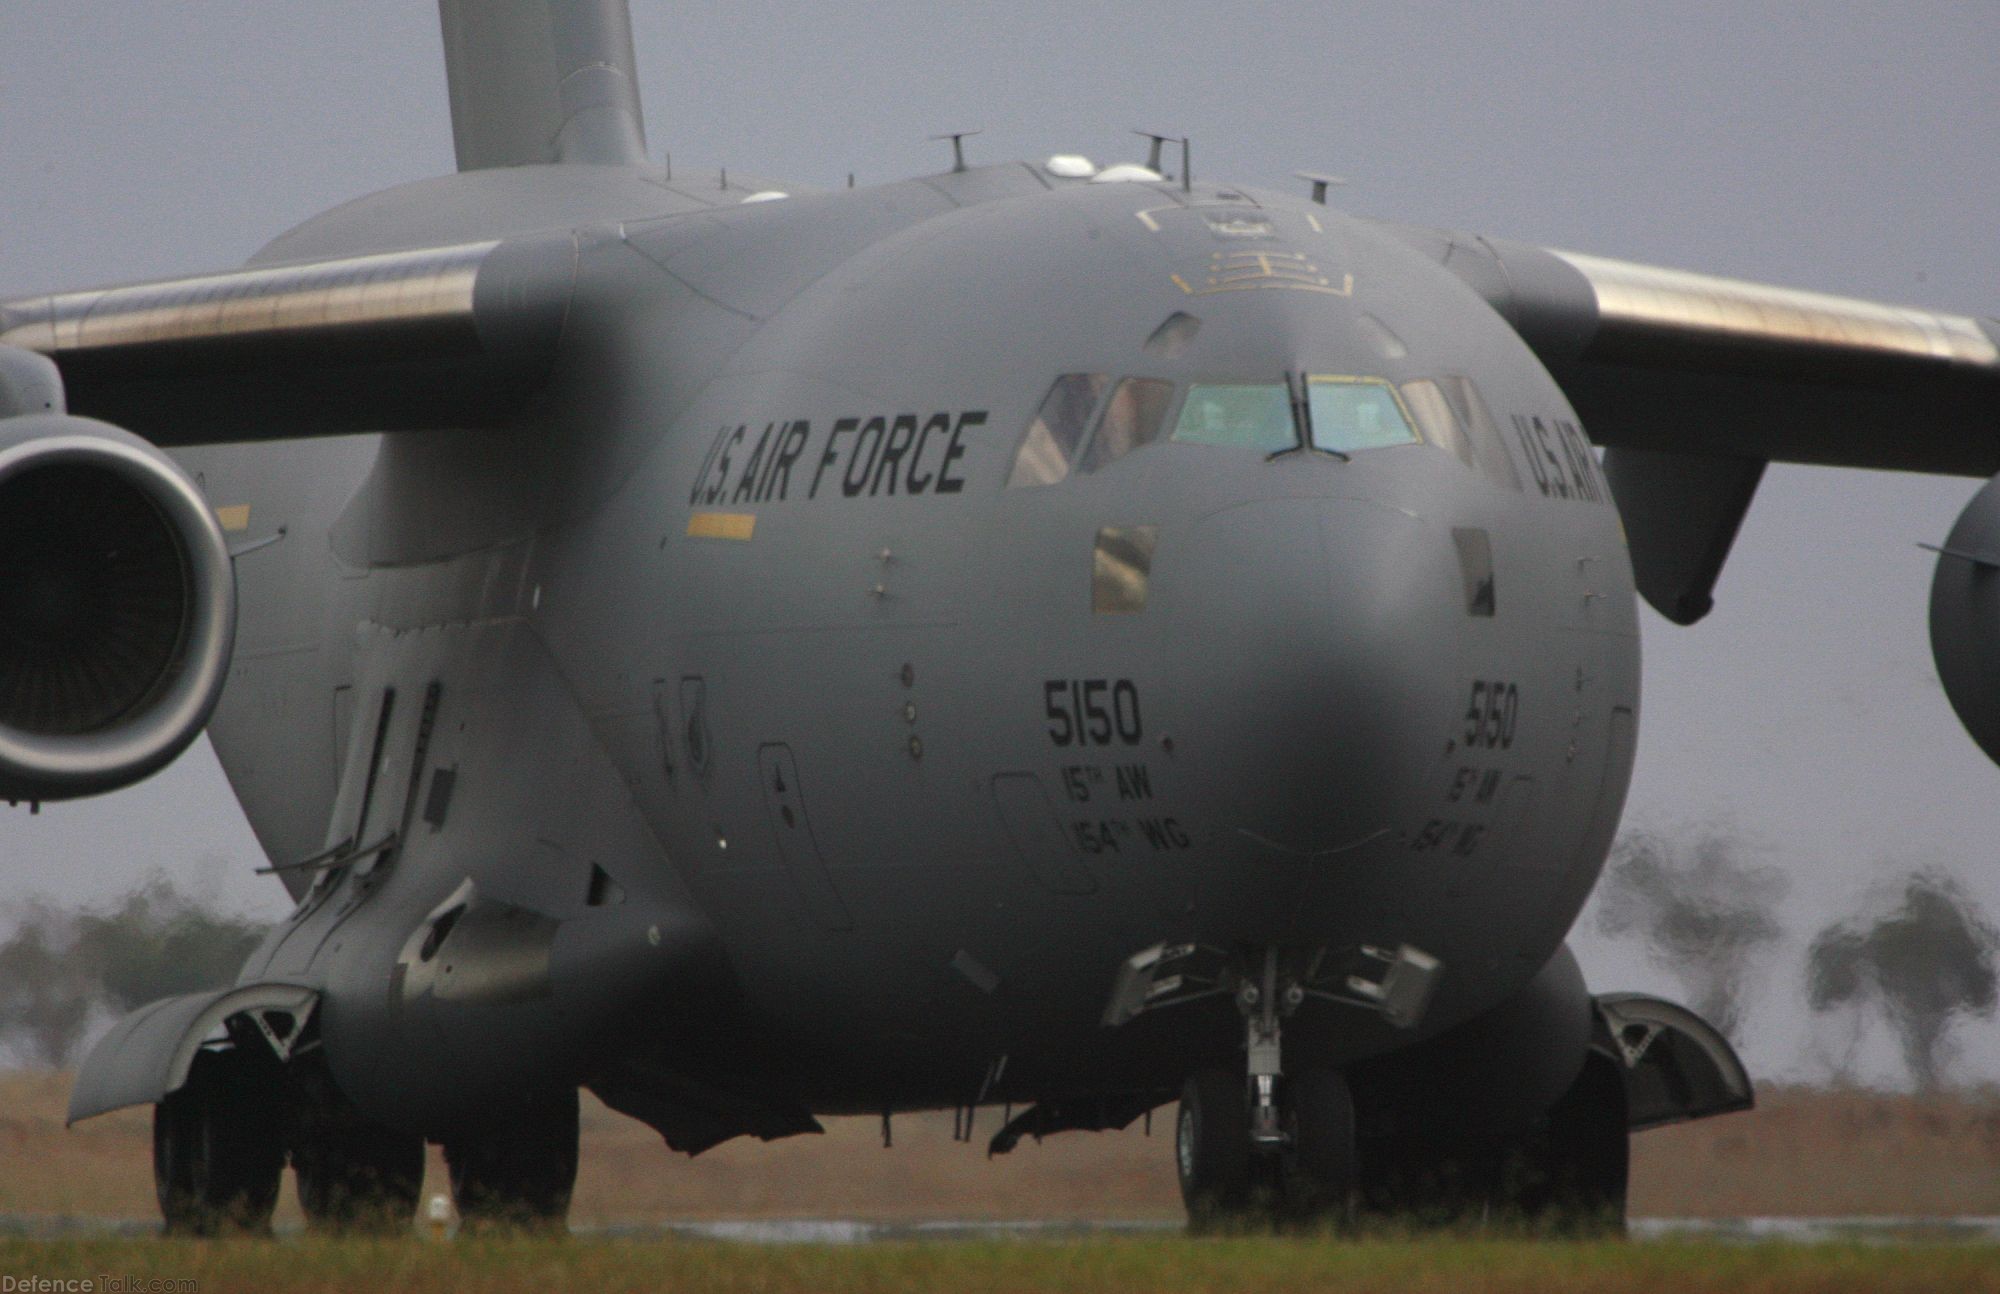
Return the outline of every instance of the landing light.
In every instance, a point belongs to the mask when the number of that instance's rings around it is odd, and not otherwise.
[[[766,190],[750,194],[741,200],[743,205],[781,200],[785,199],[790,196],[787,192],[775,190]]]

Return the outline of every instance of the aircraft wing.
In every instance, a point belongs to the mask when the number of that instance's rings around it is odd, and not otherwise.
[[[0,302],[0,344],[42,353],[59,365],[70,412],[103,419],[166,447],[350,432],[489,425],[506,419],[545,378],[553,361],[575,281],[575,246],[568,235],[488,241],[245,269],[182,279]]]
[[[1933,472],[1984,477],[2000,472],[2000,322],[1697,274],[1445,231],[1396,226],[1394,232],[1456,273],[1513,324],[1564,389],[1593,441],[1617,450]]]
[[[2000,472],[2000,322],[1710,276],[1446,231],[1391,225],[1390,232],[1432,257],[1476,291],[1513,326],[1561,386],[1592,440],[1606,448],[1603,467],[1626,530],[1636,583],[1646,600],[1672,622],[1692,625],[1713,607],[1712,591],[1767,464],[1773,461],[1991,477]]]

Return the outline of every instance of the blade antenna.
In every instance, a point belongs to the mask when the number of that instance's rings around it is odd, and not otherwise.
[[[930,136],[933,142],[948,140],[952,143],[953,161],[952,173],[962,173],[969,169],[965,161],[962,140],[983,133],[981,130],[970,130]]]
[[[1343,177],[1322,173],[1306,171],[1294,172],[1295,177],[1309,182],[1311,186],[1311,201],[1323,206],[1327,205],[1328,187],[1347,184],[1347,180]]]

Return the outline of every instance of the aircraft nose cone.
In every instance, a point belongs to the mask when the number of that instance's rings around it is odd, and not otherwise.
[[[1292,879],[1346,868],[1372,851],[1403,847],[1414,797],[1452,734],[1466,604],[1448,529],[1402,508],[1364,499],[1298,498],[1245,505],[1209,515],[1190,534],[1174,625],[1182,735],[1176,761],[1190,777],[1208,825],[1203,905],[1213,911],[1222,892],[1232,894],[1246,922],[1297,920],[1303,891],[1295,884],[1262,883],[1259,868]]]

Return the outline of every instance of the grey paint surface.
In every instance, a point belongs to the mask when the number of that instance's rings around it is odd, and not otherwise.
[[[1635,182],[1620,185],[1615,165],[1609,167],[1610,180],[1573,174],[1548,179],[1549,157],[1576,167],[1585,158],[1604,161],[1593,141],[1566,136],[1559,117],[1533,135],[1539,164],[1521,165],[1505,178],[1483,171],[1477,161],[1452,176],[1450,191],[1440,190],[1438,203],[1396,202],[1396,209],[1385,214],[1449,222],[1647,259],[1715,269],[1901,299],[1915,299],[1970,311],[1990,308],[1991,302],[1980,299],[1979,285],[1992,281],[1976,274],[1954,276],[1952,283],[1937,275],[1935,287],[1904,283],[1876,287],[1855,270],[1858,244],[1871,250],[1899,246],[1891,238],[1909,233],[1907,223],[1891,231],[1886,222],[1878,237],[1867,236],[1876,231],[1858,228],[1855,241],[1829,255],[1824,245],[1812,242],[1838,236],[1824,231],[1836,222],[1820,219],[1846,205],[1835,200],[1840,185],[1864,183],[1855,179],[1854,138],[1859,131],[1864,143],[1871,137],[1866,132],[1890,129],[1896,123],[1881,112],[1882,96],[1874,90],[1849,100],[1823,80],[1811,82],[1822,93],[1812,100],[1813,110],[1824,118],[1830,98],[1836,106],[1853,103],[1852,119],[1840,118],[1851,125],[1836,165],[1829,157],[1825,167],[1810,174],[1795,163],[1786,164],[1782,151],[1773,149],[1779,161],[1755,175],[1724,174],[1723,179],[1743,179],[1742,186],[1725,186],[1712,172],[1732,164],[1709,153],[1700,162],[1680,151],[1682,136],[1700,135],[1677,124],[1670,132],[1651,134],[1640,128],[1638,140],[1624,147],[1641,154],[1649,143],[1654,151],[1640,161],[1643,174]],[[1825,545],[1814,549],[1827,568],[1796,570],[1795,578],[1773,585],[1760,607],[1744,608],[1744,617],[1733,622],[1715,622],[1694,633],[1701,636],[1700,657],[1689,669],[1687,694],[1677,696],[1671,677],[1663,685],[1658,670],[1661,655],[1677,649],[1655,634],[1652,663],[1654,688],[1666,687],[1667,704],[1663,707],[1656,689],[1646,728],[1650,749],[1660,749],[1662,742],[1682,748],[1675,752],[1684,781],[1671,791],[1661,791],[1660,801],[1676,801],[1661,812],[1678,812],[1678,801],[1702,795],[1702,769],[1711,771],[1710,800],[1744,797],[1739,787],[1745,773],[1761,774],[1763,767],[1799,762],[1814,770],[1812,781],[1849,789],[1856,784],[1878,781],[1884,767],[1906,767],[1908,747],[1918,741],[1935,741],[1950,749],[1936,764],[1950,771],[1905,786],[1901,793],[1889,792],[1882,810],[1868,816],[1888,819],[1898,825],[1881,834],[1882,848],[1907,848],[1911,838],[1923,839],[1941,820],[1950,821],[1953,803],[1991,803],[1978,789],[1990,785],[1991,770],[1982,765],[1955,729],[1954,724],[1935,703],[1927,703],[1936,723],[1924,731],[1941,735],[1891,741],[1894,753],[1888,759],[1859,753],[1854,765],[1839,765],[1832,753],[1851,744],[1845,739],[1857,721],[1856,714],[1866,715],[1883,708],[1898,712],[1922,700],[1922,686],[1900,682],[1894,668],[1850,688],[1831,721],[1821,719],[1809,701],[1797,701],[1790,708],[1766,711],[1771,717],[1760,727],[1757,720],[1745,723],[1748,745],[1736,747],[1739,756],[1716,757],[1717,743],[1729,750],[1731,732],[1717,733],[1715,716],[1725,710],[1741,713],[1747,707],[1716,703],[1708,662],[1717,657],[1752,657],[1760,636],[1771,633],[1768,622],[1786,620],[1792,612],[1819,608],[1835,597],[1853,596],[1853,611],[1848,620],[1886,623],[1896,621],[1893,609],[1885,606],[1897,562],[1879,556],[1871,559],[1888,570],[1863,564],[1872,556],[1866,549],[1845,563],[1830,559]],[[1848,483],[1825,487],[1831,496],[1799,521],[1799,532],[1817,537],[1833,529],[1850,532],[1878,506],[1883,517],[1877,535],[1895,535],[1907,527],[1912,537],[1934,538],[1941,534],[1965,487],[1956,483],[1949,489],[1909,482],[1871,482],[1867,491]],[[1608,31],[1581,16],[1567,15],[1568,24],[1551,43],[1542,46],[1544,58],[1572,50],[1584,56],[1566,65],[1578,69],[1578,95],[1603,86],[1597,79],[1599,67],[1629,72],[1634,61],[1648,64],[1676,51],[1655,43],[1641,50],[1624,30]],[[1918,150],[1909,147],[1857,150],[1882,170],[1875,171],[1876,188],[1903,194],[1902,202],[1882,209],[1911,212],[1911,194],[1942,194],[1947,189],[1960,190],[1967,181],[1979,181],[1982,171],[1971,164],[1951,170],[1950,181],[1923,184],[1910,177],[1911,157]],[[1453,49],[1452,33],[1420,24],[1414,32],[1398,34],[1417,38],[1398,42],[1381,32],[1372,43],[1382,56],[1326,59],[1336,69],[1343,69],[1366,90],[1377,85],[1370,78],[1388,73],[1415,84],[1408,64],[1389,57],[1388,49]],[[1731,51],[1744,59],[1743,67],[1763,59],[1766,67],[1787,67],[1787,60],[1803,59],[1812,64],[1805,33],[1792,31],[1779,18],[1750,28],[1729,27]],[[1836,845],[1844,833],[1837,825],[1851,792],[1822,793],[1816,809],[1792,820],[1777,833],[1788,848],[1795,840],[1807,847],[1816,838],[1823,849],[1845,846]],[[1743,209],[1812,211],[1815,218],[1788,222],[1782,235],[1719,218],[1723,193],[1748,190],[1773,199],[1761,204],[1745,202]],[[1752,551],[1761,525],[1777,525],[1792,519],[1784,496],[1772,497],[1775,482],[1767,486],[1757,509],[1753,509],[1743,545],[1720,591],[1724,610],[1718,616],[1729,614],[1732,583],[1747,569],[1742,564]],[[1952,211],[1978,210],[1983,205],[1959,193],[1916,202],[1914,218],[1926,231],[1938,230],[1937,236],[1920,238],[1917,244],[1949,254]],[[1926,69],[1925,78],[1943,94],[1953,85],[1952,78],[1936,71],[1947,56],[1974,57],[1969,51],[1992,48],[1990,39],[1982,47],[1979,32],[1949,31],[1925,47],[1925,58],[1911,60]],[[1798,697],[1799,687],[1794,661],[1814,651],[1810,638],[1774,654],[1770,681],[1744,685],[1744,692]],[[1401,137],[1399,149],[1385,149],[1422,174],[1429,158],[1458,154],[1438,136],[1419,131]],[[1484,83],[1503,88],[1479,98],[1482,108],[1502,107],[1525,113],[1537,106],[1505,91],[1504,86],[1534,82],[1537,94],[1549,93],[1547,78],[1515,78],[1511,83],[1499,67]],[[1643,78],[1656,85],[1682,87],[1686,100],[1669,93],[1666,99],[1685,112],[1700,110],[1693,101],[1709,76],[1719,81],[1730,80],[1721,71],[1674,79],[1671,70]],[[426,13],[411,38],[417,52],[407,64],[410,82],[430,87],[436,80]],[[1924,119],[1922,138],[1935,145],[1942,134],[1944,146],[1960,137],[1955,133],[1967,128],[1968,116],[1940,111]],[[1795,112],[1804,126],[1804,109],[1787,109],[1784,101],[1723,100],[1751,120],[1786,119],[1786,112]],[[1646,209],[1605,214],[1608,199],[1593,195],[1623,191],[1638,192],[1654,200],[1634,204]],[[1051,41],[1051,64],[1073,75],[1069,79],[1089,81],[1088,68],[1078,67],[1061,40]],[[1671,727],[1665,737],[1661,733],[1661,709],[1690,715],[1691,724],[1677,741]],[[1492,210],[1475,210],[1461,215],[1454,204],[1466,204],[1468,190],[1495,193]],[[1894,50],[1886,32],[1862,33],[1853,37],[1859,49]],[[695,104],[684,104],[670,119],[680,131],[693,132],[702,118],[695,115]],[[1340,36],[1347,49],[1365,51],[1372,46],[1365,28],[1351,28]],[[939,60],[908,57],[899,70],[922,82],[928,68]],[[1775,195],[1758,187],[1773,175],[1791,179],[1799,188]],[[1940,514],[1940,521],[1920,527],[1908,521],[1913,507],[1930,507]],[[45,286],[69,286],[106,277],[98,272],[52,279]],[[1911,582],[1919,588],[1928,574],[1922,559],[1908,558]],[[1389,139],[1387,129],[1365,111],[1347,113],[1346,120],[1374,125]],[[1700,231],[1728,230],[1728,238],[1707,243],[1676,241],[1695,239]],[[411,123],[441,118],[434,105],[424,109],[411,108]],[[839,164],[804,171],[825,181],[837,181]],[[1977,830],[1950,831],[1934,848],[1944,849]],[[1821,638],[1851,644],[1851,629],[1831,630]],[[1734,625],[1746,636],[1744,647],[1734,641],[1717,643],[1720,635],[1735,632]],[[1965,789],[1956,795],[1937,793],[1939,782],[1955,783]],[[1921,625],[1921,592],[1914,599],[1917,609],[1903,622]],[[1785,546],[1794,565],[1804,561],[1805,548]],[[693,31],[678,34],[676,45],[685,48],[699,37]],[[180,268],[214,268],[220,262],[210,257]],[[1815,119],[1813,138],[1844,133],[1824,130],[1823,121]],[[1250,52],[1223,46],[1221,54],[1249,58]],[[976,66],[1007,66],[1006,60],[972,60]],[[347,184],[342,192],[368,187],[372,179]],[[1404,196],[1395,185],[1382,185],[1384,196]],[[1210,110],[1225,130],[1229,112]],[[1550,204],[1548,194],[1558,189],[1568,200]],[[1650,756],[1642,757],[1642,769],[1665,763]],[[797,117],[775,119],[766,134],[782,136],[778,121]],[[352,118],[344,118],[342,131],[362,129]],[[1796,489],[1806,495],[1818,487],[1802,480]],[[1198,160],[1197,166],[1219,175],[1222,169]],[[1832,190],[1813,190],[1813,181],[1832,183]],[[662,96],[647,87],[657,113]],[[915,157],[897,170],[917,169],[921,164]],[[1920,95],[1902,101],[1926,105],[1931,101]],[[1111,135],[1093,122],[1089,129],[1108,139]],[[1752,83],[1759,78],[1741,74],[1734,83]],[[781,165],[768,167],[776,173],[799,173]],[[1688,39],[1706,58],[1713,50]],[[435,159],[415,170],[439,169]],[[1275,175],[1286,163],[1263,166]],[[1261,110],[1265,116],[1284,116],[1268,107]],[[1874,730],[1882,725],[1861,720],[1861,726]],[[1902,668],[1921,671],[1928,667],[1920,663]],[[1773,108],[1773,113],[1757,114],[1756,107]],[[1835,684],[1834,696],[1842,697],[1844,688]],[[1786,567],[1774,552],[1774,567]],[[1980,82],[1973,80],[1958,83],[1975,88]],[[1670,194],[1661,190],[1678,178]],[[642,15],[641,44],[647,39]],[[1532,211],[1540,219],[1529,221],[1524,216]],[[1646,783],[1639,784],[1642,807]],[[1912,630],[1911,638],[1920,641],[1920,631]],[[264,230],[283,221],[266,221]],[[1080,134],[1085,128],[1080,124],[1070,128]],[[1838,282],[1828,266],[1838,267]],[[648,59],[649,64],[660,64],[658,56]],[[320,203],[303,203],[299,211]],[[1727,794],[1718,794],[1721,786],[1729,786]],[[1907,658],[1922,662],[1921,654]],[[1797,598],[1796,608],[1786,598]],[[1146,92],[1133,96],[1144,101]],[[1060,142],[1068,144],[1074,133]]]

